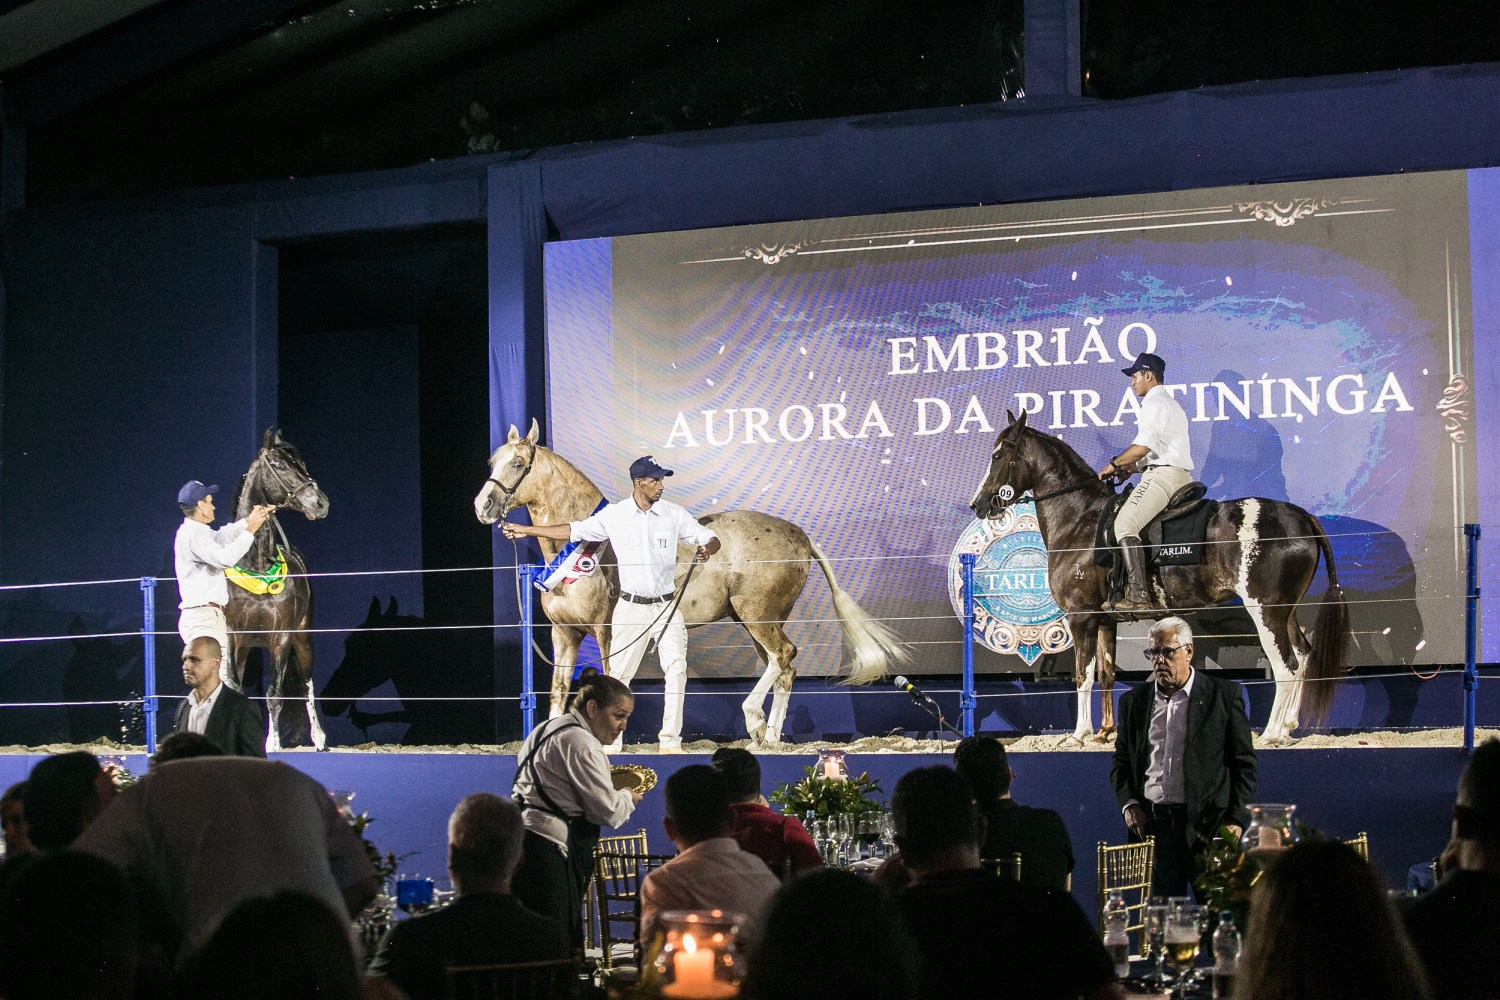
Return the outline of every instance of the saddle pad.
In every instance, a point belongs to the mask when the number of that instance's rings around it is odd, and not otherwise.
[[[1159,522],[1160,538],[1158,543],[1155,531],[1151,531],[1153,545],[1148,550],[1148,562],[1158,566],[1197,565],[1202,563],[1207,523],[1218,507],[1218,501],[1203,500],[1184,513]]]
[[[1160,516],[1147,526],[1143,540],[1146,544],[1148,565],[1201,565],[1207,523],[1219,505],[1215,500],[1200,500],[1178,515],[1167,510],[1165,520]],[[1131,491],[1128,487],[1103,508],[1097,525],[1093,561],[1095,566],[1110,567],[1115,564],[1118,548],[1113,529],[1114,516]]]

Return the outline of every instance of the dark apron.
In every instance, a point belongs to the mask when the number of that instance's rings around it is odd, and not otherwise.
[[[601,825],[589,821],[581,815],[571,815],[562,810],[547,793],[536,770],[535,761],[537,753],[546,742],[565,728],[570,720],[564,719],[563,724],[541,735],[517,770],[518,776],[529,767],[532,786],[541,803],[527,802],[513,786],[513,799],[524,809],[528,808],[546,813],[564,821],[567,826],[567,840],[568,862],[574,878],[575,887],[581,899],[593,874],[595,853],[600,837]]]

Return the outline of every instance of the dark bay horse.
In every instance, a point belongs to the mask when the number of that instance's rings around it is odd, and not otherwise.
[[[1317,518],[1291,503],[1257,498],[1223,501],[1208,522],[1202,565],[1162,567],[1150,586],[1156,598],[1172,610],[1187,613],[1239,598],[1252,619],[1276,681],[1276,694],[1262,741],[1284,741],[1297,726],[1301,707],[1315,723],[1325,719],[1333,697],[1333,681],[1341,672],[1349,637],[1348,611],[1337,577],[1330,543]],[[985,475],[970,505],[977,517],[991,518],[1029,492],[1042,499],[1036,503],[1039,527],[1048,551],[1049,586],[1058,605],[1067,614],[1076,656],[1077,722],[1074,737],[1080,741],[1092,735],[1092,691],[1096,670],[1102,693],[1101,739],[1114,731],[1113,690],[1117,617],[1100,609],[1108,594],[1107,571],[1092,562],[1096,525],[1113,492],[1075,451],[1059,439],[1027,427],[1025,411],[999,433]],[[1311,584],[1322,554],[1330,585],[1319,609],[1310,644],[1297,622],[1296,609]]]
[[[827,581],[845,639],[853,654],[847,683],[866,684],[883,677],[893,662],[905,662],[908,654],[892,630],[868,615],[838,584],[826,557],[798,525],[756,511],[728,511],[701,518],[720,537],[722,549],[693,572],[679,605],[688,628],[727,618],[740,623],[749,634],[766,669],[742,706],[747,731],[754,740],[779,743],[795,674],[793,661],[798,650],[783,628],[815,561]],[[518,506],[527,507],[533,524],[552,524],[588,518],[604,496],[572,463],[537,443],[539,434],[535,420],[525,438],[512,426],[507,440],[490,459],[491,475],[473,503],[479,522],[492,525]],[[600,549],[600,570],[541,595],[541,606],[551,622],[555,664],[551,696],[551,715],[560,715],[584,633],[592,634],[608,662],[611,612],[619,589],[612,550]],[[681,591],[691,560],[691,548],[679,545],[677,588]],[[545,558],[552,559],[562,543],[539,538]],[[764,709],[765,697],[774,690],[769,716]]]
[[[249,648],[266,648],[270,661],[265,684],[270,718],[267,752],[311,741],[319,750],[326,749],[326,737],[317,716],[312,687],[312,591],[303,555],[288,542],[274,512],[255,536],[254,543],[235,568],[249,574],[268,574],[281,553],[285,560],[285,578],[265,593],[252,593],[231,580],[226,615],[231,641],[229,660],[235,687],[241,687]],[[312,521],[328,514],[329,501],[308,472],[297,450],[274,429],[265,431],[263,445],[241,481],[233,506],[235,520],[244,518],[258,503],[299,511]],[[287,701],[305,701],[305,720],[300,712],[284,714]]]

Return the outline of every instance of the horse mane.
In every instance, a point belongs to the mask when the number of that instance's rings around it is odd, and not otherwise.
[[[551,467],[549,471],[556,475],[576,477],[583,488],[599,496],[585,498],[587,502],[587,510],[578,517],[587,517],[599,500],[608,496],[580,469],[568,459],[547,447],[540,445],[533,446],[538,456],[546,455]]]
[[[1053,470],[1060,474],[1060,485],[1070,485],[1080,479],[1094,479],[1094,470],[1073,447],[1057,436],[1027,426],[1022,428],[1019,436],[1022,441],[1032,442],[1042,451],[1043,461],[1035,466],[1039,475]],[[1017,447],[1022,445],[1018,440]]]
[[[229,510],[238,515],[240,504],[245,488],[249,473],[247,468],[247,472],[241,475],[237,486]]]

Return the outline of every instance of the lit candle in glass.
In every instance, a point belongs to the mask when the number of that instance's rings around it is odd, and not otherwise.
[[[843,750],[828,748],[820,751],[816,771],[819,776],[826,779],[843,781],[848,779],[848,773]]]
[[[660,977],[660,995],[671,1000],[731,1000],[739,995],[739,980],[744,972],[733,943],[740,916],[719,911],[671,911],[660,916],[665,939],[655,966]]]
[[[673,955],[673,982],[664,986],[662,992],[664,996],[696,999],[729,994],[714,992],[717,986],[713,973],[714,953],[706,948],[700,949],[693,935],[685,934],[682,940],[682,949]]]

